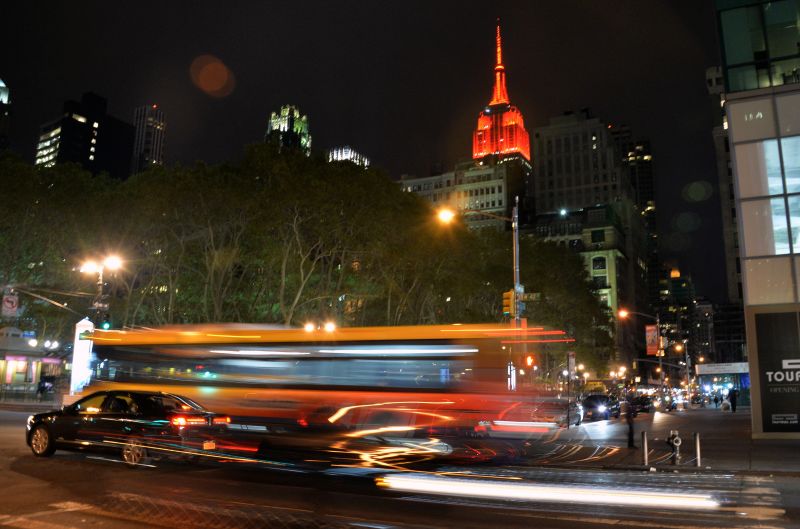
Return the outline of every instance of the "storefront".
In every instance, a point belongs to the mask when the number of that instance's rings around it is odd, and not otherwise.
[[[39,386],[40,381],[44,380],[51,384],[63,374],[64,361],[58,357],[48,356],[53,351],[46,351],[35,338],[26,335],[19,329],[11,327],[0,328],[0,393],[7,395],[12,394],[35,394]]]
[[[733,363],[701,364],[696,365],[697,383],[703,394],[713,397],[727,398],[730,391],[734,390],[738,391],[738,404],[744,406],[750,406],[750,383],[749,366],[747,362]]]

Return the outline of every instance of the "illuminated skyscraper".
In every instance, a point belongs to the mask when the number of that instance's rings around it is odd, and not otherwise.
[[[307,116],[301,114],[298,108],[292,105],[285,105],[280,108],[279,112],[272,112],[270,116],[268,127],[265,137],[265,141],[269,142],[276,141],[280,148],[294,148],[299,149],[309,155],[311,146],[311,136],[309,133],[308,121]]]
[[[530,142],[528,133],[525,128],[522,114],[516,107],[511,105],[506,87],[505,70],[502,58],[502,47],[499,20],[496,31],[496,58],[494,87],[492,97],[488,105],[479,114],[477,126],[473,134],[473,151],[472,158],[478,160],[490,155],[498,155],[521,154],[526,160],[530,161]]]
[[[348,146],[332,148],[328,152],[328,162],[341,161],[349,161],[365,168],[369,166],[370,162],[368,158]]]
[[[166,122],[165,124],[163,113],[156,104],[146,105],[136,108],[134,112],[134,125],[136,130],[134,144],[132,168],[132,172],[136,174],[156,165],[164,165],[164,145]]]

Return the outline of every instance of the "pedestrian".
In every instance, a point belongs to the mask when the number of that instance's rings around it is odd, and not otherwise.
[[[46,384],[45,380],[41,379],[38,383],[36,393],[37,401],[41,401],[46,391]]]
[[[728,397],[731,407],[732,414],[736,412],[737,405],[738,391],[739,390],[733,389],[731,389]]]
[[[634,407],[632,401],[629,399],[623,402],[625,419],[628,427],[628,448],[636,448],[634,441]]]
[[[713,401],[715,405],[715,408],[719,408],[720,398],[718,394],[715,394],[714,397]]]

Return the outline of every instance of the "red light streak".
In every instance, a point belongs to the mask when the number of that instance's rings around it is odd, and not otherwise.
[[[576,340],[573,338],[568,338],[564,339],[556,339],[534,340],[504,340],[500,343],[507,344],[535,343],[564,343],[573,342]]]

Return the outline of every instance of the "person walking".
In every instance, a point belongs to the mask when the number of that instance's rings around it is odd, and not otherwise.
[[[715,408],[719,408],[720,398],[718,394],[715,394],[714,397],[713,401],[715,405]]]
[[[628,429],[628,448],[636,448],[634,441],[634,406],[632,401],[629,396],[621,405],[625,407],[623,410]]]
[[[731,389],[729,393],[728,399],[730,403],[732,413],[736,413],[738,394],[738,390],[734,389]]]

